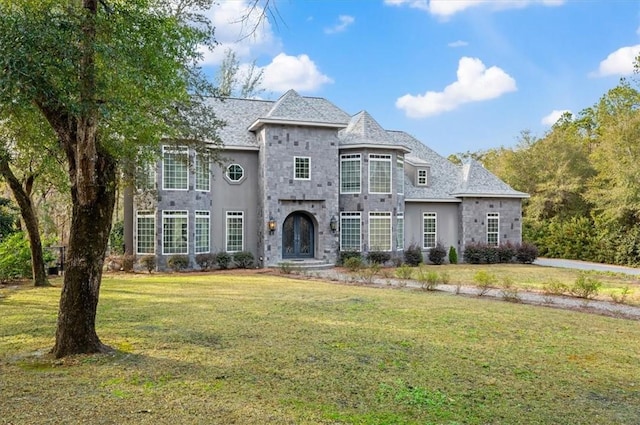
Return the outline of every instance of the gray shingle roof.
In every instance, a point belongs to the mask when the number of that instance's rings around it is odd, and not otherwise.
[[[394,145],[394,141],[390,136],[368,112],[362,111],[352,117],[347,127],[339,132],[340,145],[365,144]]]
[[[528,194],[514,190],[507,184],[494,175],[475,160],[471,159],[466,163],[461,166],[460,184],[453,195],[458,196],[492,196],[505,197],[528,198]]]
[[[226,125],[218,130],[218,134],[225,146],[229,147],[233,146],[246,147],[257,147],[256,136],[247,129],[258,117],[266,115],[273,105],[274,101],[267,101],[247,99],[226,98],[224,99],[211,99],[210,104],[214,108],[216,117],[224,121]]]
[[[259,118],[265,118],[289,121],[296,121],[314,123],[334,123],[344,125],[348,124],[349,116],[334,105],[322,98],[306,98],[301,96],[293,90],[289,90],[275,102],[272,108],[265,116]]]

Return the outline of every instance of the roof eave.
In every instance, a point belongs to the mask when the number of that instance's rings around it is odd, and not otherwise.
[[[518,192],[510,193],[468,193],[453,193],[450,195],[460,198],[470,197],[481,198],[514,198],[525,199],[530,197],[530,195],[525,193]]]
[[[461,199],[451,198],[405,198],[405,203],[423,203],[427,202],[432,203],[461,203],[462,201]]]
[[[379,149],[398,150],[402,151],[406,153],[410,152],[411,150],[403,145],[387,144],[359,143],[361,144],[350,144],[342,145],[344,144],[339,145],[339,150],[352,149]]]
[[[248,129],[250,131],[256,131],[262,126],[266,124],[291,125],[302,126],[315,127],[334,128],[340,129],[348,127],[346,123],[323,122],[305,121],[291,120],[277,119],[263,118],[259,118],[250,125]]]

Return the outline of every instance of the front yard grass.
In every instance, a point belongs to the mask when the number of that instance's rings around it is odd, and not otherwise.
[[[640,327],[636,321],[433,292],[389,290],[262,275],[217,272],[212,274],[132,275],[106,275],[102,287],[97,326],[102,341],[118,349],[114,355],[80,356],[57,361],[44,354],[52,345],[60,288],[4,290],[0,302],[0,424],[98,423],[151,424],[635,424],[640,416]],[[452,282],[461,266],[451,266]]]

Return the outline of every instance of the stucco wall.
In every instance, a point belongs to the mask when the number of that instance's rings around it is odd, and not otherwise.
[[[436,225],[436,241],[440,242],[446,249],[453,245],[458,252],[460,247],[459,240],[459,203],[417,202],[408,202],[405,206],[405,247],[415,244],[422,248],[423,244],[423,213],[430,213],[434,212],[437,214]],[[422,249],[425,253],[429,251]]]

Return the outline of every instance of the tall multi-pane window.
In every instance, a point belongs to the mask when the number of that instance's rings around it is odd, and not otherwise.
[[[344,194],[349,194],[351,193],[356,194],[361,192],[361,154],[350,154],[348,155],[341,155],[340,172],[340,192]]]
[[[189,171],[188,162],[188,147],[171,147],[163,146],[163,189],[168,190],[188,190],[188,178]]]
[[[369,212],[369,251],[391,251],[392,247],[391,218],[391,212]]]
[[[163,234],[162,238],[163,244],[162,250],[164,255],[177,254],[188,254],[188,211],[163,211],[162,214]]]
[[[195,189],[199,191],[210,191],[210,158],[206,155],[197,155],[195,163]]]
[[[206,253],[210,252],[210,211],[195,211],[195,253]]]
[[[493,246],[499,246],[499,213],[487,213],[487,244]]]
[[[436,246],[437,236],[437,213],[433,212],[427,212],[423,214],[423,248],[425,249],[432,248]]]
[[[310,157],[294,157],[294,179],[299,180],[310,180]]]
[[[151,211],[138,211],[136,215],[136,254],[155,254],[155,214]]]
[[[397,176],[398,180],[397,185],[397,193],[401,195],[404,194],[404,158],[398,155],[397,160]]]
[[[399,213],[397,214],[396,243],[396,249],[399,250],[404,250],[404,213]]]
[[[369,154],[369,193],[382,193],[386,194],[391,193],[392,182],[391,175],[391,155]]]
[[[341,212],[340,217],[340,251],[361,251],[361,212]]]
[[[428,169],[424,168],[421,168],[417,170],[417,185],[420,186],[427,186],[428,184]]]
[[[228,211],[226,214],[226,252],[233,252],[244,251],[243,241],[244,228],[243,223],[244,213],[241,211]]]

